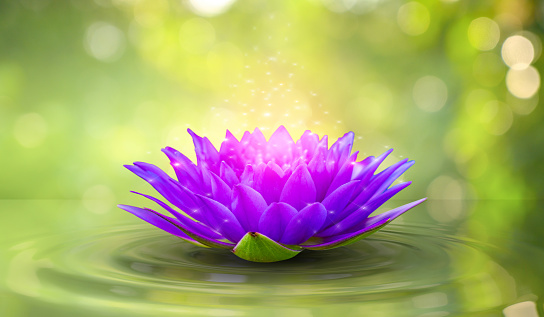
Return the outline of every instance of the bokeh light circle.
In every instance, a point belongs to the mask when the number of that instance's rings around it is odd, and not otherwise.
[[[405,33],[409,35],[414,36],[420,35],[427,31],[429,27],[430,23],[430,15],[429,11],[426,6],[418,2],[413,1],[405,4],[399,8],[397,16],[397,22],[401,30]]]
[[[468,35],[469,41],[473,47],[479,50],[485,51],[493,49],[497,44],[500,38],[500,30],[498,24],[494,21],[486,17],[481,17],[473,20],[470,24],[468,30]]]
[[[517,33],[517,35],[524,37],[530,41],[533,47],[534,53],[533,63],[539,58],[542,52],[542,42],[539,36],[531,32],[524,30]]]
[[[514,69],[510,69],[506,76],[506,83],[507,87],[511,94],[519,98],[525,99],[530,98],[535,95],[538,90],[540,86],[540,76],[536,68],[530,66],[522,70]]]
[[[503,44],[501,52],[504,61],[511,69],[521,70],[526,68],[532,63],[535,56],[535,53],[533,45],[530,40],[522,36],[518,35],[514,35],[506,39]]]
[[[88,54],[101,61],[108,62],[114,61],[121,57],[124,50],[125,42],[125,37],[123,32],[118,28],[110,23],[102,22],[96,22],[87,29],[85,41],[85,47]]]
[[[230,7],[236,0],[189,0],[190,9],[195,13],[201,16],[208,16],[206,17],[215,16],[221,14],[227,11]]]

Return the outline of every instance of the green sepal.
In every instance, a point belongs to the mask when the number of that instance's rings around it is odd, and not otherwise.
[[[258,262],[275,262],[289,259],[295,256],[303,250],[303,249],[297,246],[291,246],[293,249],[278,243],[264,235],[257,232],[248,232],[237,244],[232,251],[236,255],[241,258],[249,261]]]
[[[387,221],[386,223],[369,231],[364,232],[358,235],[342,240],[335,241],[334,243],[327,244],[323,239],[317,238],[312,238],[307,241],[301,245],[304,249],[313,250],[326,250],[348,245],[367,237],[385,227],[390,221]]]

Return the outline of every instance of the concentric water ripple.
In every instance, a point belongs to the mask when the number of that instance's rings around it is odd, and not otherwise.
[[[391,311],[391,316],[414,316],[426,314],[430,316],[467,315],[472,312],[499,311],[501,306],[515,299],[516,293],[503,285],[509,283],[508,274],[486,254],[466,240],[457,239],[437,230],[408,226],[391,226],[353,245],[327,251],[305,251],[291,260],[273,263],[254,263],[245,261],[224,250],[199,248],[146,225],[85,231],[52,237],[41,237],[13,246],[8,269],[7,286],[12,292],[33,301],[53,304],[63,307],[86,307],[105,316],[146,316],[171,315],[195,316],[199,315],[226,316],[245,315],[258,313],[262,316],[281,316],[292,315],[327,316],[344,312],[353,315],[367,311]],[[464,302],[465,290],[472,288],[484,289],[492,284],[498,285],[498,301],[468,305]]]

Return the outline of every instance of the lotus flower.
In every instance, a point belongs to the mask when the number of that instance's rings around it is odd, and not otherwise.
[[[259,129],[245,133],[239,142],[227,129],[226,136],[218,151],[206,137],[201,137],[188,130],[193,139],[197,161],[196,165],[184,155],[173,148],[167,147],[162,150],[168,157],[176,175],[176,180],[154,165],[140,162],[124,166],[152,185],[164,199],[134,192],[153,201],[171,215],[166,215],[155,210],[124,205],[119,207],[163,230],[182,239],[199,246],[228,249],[241,258],[257,262],[271,262],[289,259],[304,250],[325,250],[350,244],[375,232],[411,208],[423,202],[425,198],[371,217],[376,209],[412,182],[405,182],[391,186],[398,177],[413,165],[414,161],[403,160],[376,173],[378,167],[392,151],[391,149],[377,157],[370,156],[360,161],[356,160],[358,152],[351,153],[354,137],[353,132],[347,133],[328,148],[328,139],[306,131],[296,143],[284,127],[280,126],[267,141]]]

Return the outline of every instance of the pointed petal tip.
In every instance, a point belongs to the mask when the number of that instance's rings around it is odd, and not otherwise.
[[[393,209],[384,213],[375,216],[375,219],[379,219],[380,220],[386,218],[390,221],[394,220],[395,219],[409,210],[417,206],[423,202],[427,200],[427,197],[420,199],[404,205]]]
[[[283,132],[283,131],[288,133],[289,134],[288,130],[287,129],[284,125],[279,125],[277,129],[276,128],[275,132]]]
[[[391,148],[389,149],[382,154],[383,155],[389,155],[392,151],[393,153],[393,150],[395,149]]]
[[[239,142],[237,138],[234,135],[228,128],[226,131],[225,138],[225,140],[229,140]]]
[[[168,153],[166,152],[175,152],[173,153],[177,152],[177,150],[169,146],[165,146],[167,147],[162,148],[161,151],[166,154]]]
[[[411,203],[409,203],[414,205],[414,206],[423,202],[427,200],[429,198],[425,197],[423,198],[422,198],[418,200],[414,201]],[[408,183],[412,183],[410,182],[405,182]]]
[[[190,134],[193,139],[193,140],[198,139],[202,139],[202,137],[201,137],[194,132],[194,131],[189,128],[187,128],[187,132]]]

